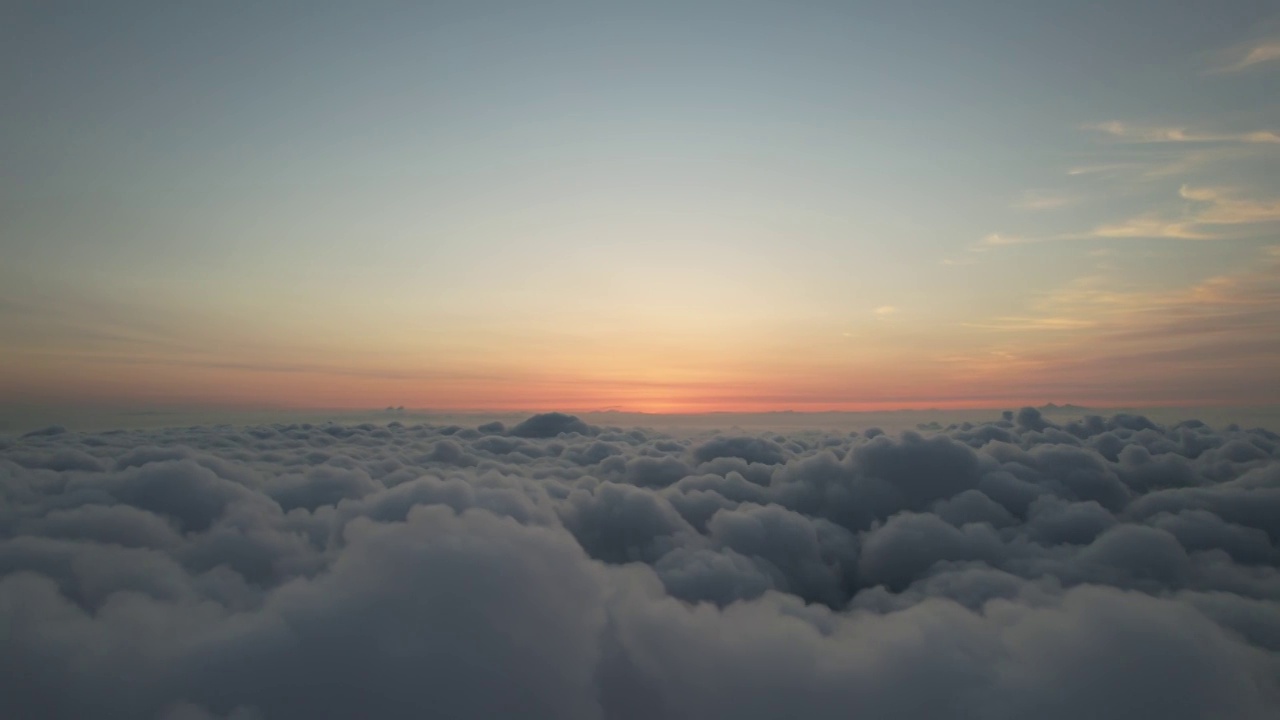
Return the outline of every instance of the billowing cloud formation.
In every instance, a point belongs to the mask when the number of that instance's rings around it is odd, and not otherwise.
[[[1093,417],[1059,426],[1026,408],[994,422],[891,437],[879,431],[683,437],[648,430],[593,427],[565,415],[538,416],[515,426],[289,425],[78,434],[55,428],[0,442],[0,716],[7,718],[318,718],[322,717],[745,718],[1130,718],[1271,718],[1280,701],[1280,436],[1263,430],[1212,429],[1195,421],[1164,428],[1138,416]]]

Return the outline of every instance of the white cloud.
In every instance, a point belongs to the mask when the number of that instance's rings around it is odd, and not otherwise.
[[[992,233],[983,237],[978,246],[972,249],[976,251],[981,251],[986,248],[1026,244],[1036,242],[1038,240],[1018,236],[1014,236]]]
[[[1232,225],[1280,222],[1280,199],[1259,201],[1240,198],[1238,193],[1230,189],[1201,187],[1197,188],[1183,185],[1179,193],[1182,198],[1200,203],[1209,204],[1195,215],[1195,223],[1207,225]]]
[[[1080,201],[1077,197],[1063,194],[1044,191],[1026,191],[1020,199],[1014,204],[1014,208],[1031,211],[1041,211],[1054,210],[1073,205]]]
[[[1143,215],[1116,222],[1099,225],[1082,237],[1110,239],[1125,238],[1204,240],[1218,239],[1218,235],[1197,228],[1197,224],[1190,220],[1171,221],[1155,215]]]
[[[643,429],[593,427],[571,417],[548,414],[515,425],[293,424],[82,434],[55,428],[0,442],[6,501],[0,520],[1,657],[24,672],[0,674],[0,716],[16,718],[520,717],[587,719],[638,717],[847,717],[851,706],[872,717],[937,718],[967,707],[975,717],[1120,718],[1138,706],[1164,717],[1264,717],[1280,697],[1275,653],[1280,644],[1280,559],[1274,545],[1276,437],[1264,431],[1215,430],[1193,423],[1164,428],[1140,416],[1049,415],[1028,407],[972,425],[928,424],[894,439],[871,427],[858,433],[724,434],[693,440]]]
[[[1194,187],[1183,185],[1179,191],[1179,197],[1195,204],[1175,216],[1151,212],[1098,225],[1091,230],[1032,238],[990,234],[970,251],[981,252],[1000,247],[1052,241],[1096,239],[1160,239],[1183,240],[1217,240],[1249,236],[1261,231],[1258,227],[1280,222],[1280,199],[1259,200],[1243,198],[1238,191],[1226,188]]]
[[[1070,176],[1107,175],[1132,169],[1139,166],[1133,163],[1110,163],[1105,164],[1074,166],[1067,170],[1066,174]]]
[[[1134,217],[1115,223],[1100,225],[1085,236],[1097,238],[1137,238],[1199,240],[1211,240],[1239,236],[1247,231],[1239,229],[1229,232],[1221,226],[1252,226],[1280,222],[1280,200],[1245,200],[1231,189],[1183,186],[1179,189],[1179,197],[1197,204],[1180,218],[1172,219],[1153,214]]]
[[[1280,39],[1268,39],[1236,52],[1237,59],[1211,71],[1217,73],[1231,73],[1243,71],[1260,65],[1273,63],[1280,60]]]
[[[1280,134],[1274,131],[1264,130],[1240,133],[1208,133],[1192,131],[1184,127],[1131,125],[1117,121],[1111,121],[1086,125],[1085,129],[1097,131],[1124,141],[1143,143],[1216,143],[1227,142],[1273,144],[1280,143]]]

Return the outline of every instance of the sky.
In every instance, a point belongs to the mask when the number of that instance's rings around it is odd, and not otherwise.
[[[280,2],[4,2],[0,16],[0,404],[313,408],[541,409],[669,412],[991,407],[1052,402],[1097,406],[1280,405],[1280,9],[1272,2],[678,2]]]

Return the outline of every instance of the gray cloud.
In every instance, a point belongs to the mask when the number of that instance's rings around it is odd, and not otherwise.
[[[1140,416],[1088,417],[1059,426],[1026,408],[984,424],[938,425],[892,437],[881,432],[700,435],[593,426],[561,413],[475,427],[383,424],[173,428],[88,434],[54,428],[0,441],[0,628],[0,716],[8,718],[140,718],[495,717],[598,718],[947,717],[974,718],[1270,717],[1280,698],[1280,437],[1266,430],[1214,429],[1195,420],[1167,428]]]

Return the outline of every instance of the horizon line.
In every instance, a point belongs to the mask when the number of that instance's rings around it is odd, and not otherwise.
[[[1051,401],[1037,404],[1026,402],[941,406],[897,406],[866,409],[831,409],[685,410],[652,411],[611,408],[520,408],[441,408],[400,406],[338,407],[275,406],[271,405],[130,405],[51,403],[33,403],[9,404],[7,415],[20,414],[24,411],[104,412],[125,415],[159,415],[191,413],[286,413],[321,414],[325,413],[394,415],[400,413],[420,415],[533,415],[553,413],[590,415],[693,416],[740,415],[817,415],[928,412],[998,411],[1017,410],[1029,407],[1039,410],[1114,411],[1156,409],[1255,409],[1280,408],[1280,403],[1270,402],[1235,404],[1193,402],[1172,402],[1100,404],[1060,403]]]

